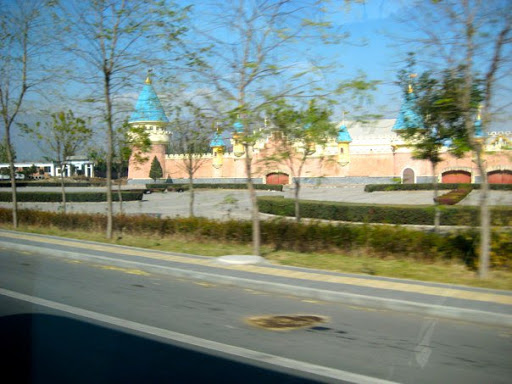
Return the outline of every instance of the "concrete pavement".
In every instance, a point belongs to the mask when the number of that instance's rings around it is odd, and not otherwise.
[[[411,191],[377,192],[368,193],[364,191],[364,185],[349,184],[336,186],[303,186],[300,195],[302,199],[356,203],[375,204],[433,205],[433,191]],[[196,196],[194,207],[196,215],[210,218],[219,219],[233,218],[238,219],[250,219],[250,200],[246,190],[207,190],[199,189],[195,191]],[[123,202],[123,212],[129,214],[147,214],[164,217],[188,216],[189,197],[188,193],[167,192],[169,193],[155,193],[144,195],[143,201]],[[67,212],[103,213],[107,211],[106,203],[67,203]],[[512,205],[512,194],[508,191],[490,191],[489,205]],[[60,209],[61,203],[19,203],[20,208],[56,211]],[[258,191],[257,195],[283,196],[287,198],[293,198],[293,189],[287,186],[283,192],[269,191]],[[473,191],[459,205],[479,205],[479,191]],[[42,190],[41,187],[19,187],[19,191],[34,191]],[[60,192],[60,187],[44,188],[45,191]],[[114,203],[114,209],[116,213],[120,212],[120,207],[118,203]],[[68,188],[69,192],[82,190],[85,188]],[[0,203],[0,207],[10,207],[10,203]],[[131,189],[138,187],[145,188],[136,186],[124,186],[124,188]],[[87,190],[105,190],[102,188],[87,188]]]
[[[41,253],[51,256],[77,260],[88,260],[118,268],[130,269],[134,274],[146,272],[195,279],[207,283],[234,285],[240,287],[349,305],[419,314],[423,316],[440,317],[492,325],[512,327],[512,292],[390,278],[357,275],[274,265],[266,262],[250,265],[223,263],[214,258],[150,250],[25,233],[0,230],[0,245],[5,248]]]

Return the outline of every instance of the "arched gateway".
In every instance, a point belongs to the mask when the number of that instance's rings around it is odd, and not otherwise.
[[[281,185],[285,185],[289,184],[289,175],[288,175],[284,173],[271,173],[266,176],[266,184]]]
[[[414,170],[410,168],[406,168],[403,172],[403,184],[414,184],[415,182],[415,175]]]
[[[495,170],[497,171],[492,171],[488,173],[488,179],[489,183],[496,184],[512,184],[512,171],[510,170]]]
[[[442,183],[471,183],[471,173],[467,171],[461,170],[453,170],[445,172],[442,175]]]

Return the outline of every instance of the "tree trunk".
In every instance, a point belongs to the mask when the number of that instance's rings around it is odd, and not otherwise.
[[[244,144],[246,154],[245,161],[247,180],[248,190],[250,197],[251,205],[252,227],[253,254],[254,255],[259,256],[261,253],[261,235],[259,213],[259,209],[257,199],[254,186],[252,179],[252,170],[251,163],[252,159],[249,152],[249,144]]]
[[[301,222],[300,204],[299,200],[300,186],[300,182],[298,177],[294,177],[295,191],[294,190],[295,208],[295,218],[297,223]]]
[[[113,235],[113,219],[112,186],[112,166],[113,144],[113,133],[112,110],[112,106],[110,96],[110,74],[105,69],[104,74],[104,78],[105,82],[104,87],[106,107],[107,137],[106,181],[107,209],[107,214],[106,239],[112,239]]]
[[[117,173],[118,175],[118,186],[117,191],[118,195],[119,207],[119,213],[122,214],[123,214],[123,202],[121,188],[121,166],[120,166]]]
[[[64,181],[64,168],[62,162],[59,162],[60,176],[61,189],[62,197],[62,205],[63,213],[66,213],[66,197]]]
[[[434,202],[435,206],[434,223],[434,232],[437,233],[439,232],[441,214],[440,205],[438,201],[439,193],[439,188],[437,176],[437,164],[433,162],[431,163],[432,167],[432,170],[434,178],[433,180],[434,192]]]
[[[190,173],[189,171],[189,217],[194,217],[194,205],[195,193],[193,183],[193,173]]]
[[[12,222],[14,229],[18,228],[18,212],[17,195],[15,173],[14,162],[14,158],[12,152],[12,147],[10,139],[10,131],[6,122],[5,137],[5,141],[7,152],[11,180],[12,200]]]
[[[490,244],[491,232],[490,213],[488,203],[488,196],[489,186],[483,158],[483,145],[478,145],[476,150],[477,164],[481,176],[480,191],[480,250],[478,276],[482,279],[488,278],[488,276],[490,261]]]

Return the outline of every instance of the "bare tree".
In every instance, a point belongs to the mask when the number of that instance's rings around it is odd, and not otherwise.
[[[114,140],[115,108],[115,96],[129,81],[135,70],[141,70],[141,65],[150,61],[157,62],[157,58],[154,53],[159,51],[156,45],[160,43],[159,39],[151,39],[165,30],[170,38],[166,40],[166,45],[178,39],[181,33],[182,8],[169,1],[151,2],[147,1],[109,0],[78,0],[64,2],[60,10],[60,15],[70,33],[66,34],[63,43],[68,51],[81,60],[80,64],[97,86],[101,83],[103,96],[99,96],[98,88],[95,88],[95,96],[91,101],[103,101],[102,118],[105,125],[107,154],[106,164],[107,214],[106,238],[112,238],[113,220],[112,189],[112,165]]]
[[[273,133],[277,143],[275,151],[265,158],[265,163],[277,163],[285,164],[290,171],[294,183],[295,217],[298,223],[301,219],[299,196],[300,198],[301,180],[304,166],[307,160],[317,151],[317,147],[324,147],[329,140],[335,137],[336,129],[335,124],[330,121],[332,111],[326,106],[318,105],[318,101],[312,100],[307,107],[302,110],[297,110],[290,106],[280,102],[268,109],[267,113],[271,126],[275,130]],[[317,160],[322,161],[324,157],[320,156]]]
[[[194,176],[197,170],[202,167],[206,160],[203,154],[209,153],[208,139],[211,132],[207,129],[211,124],[211,118],[205,115],[199,107],[187,102],[184,107],[179,107],[175,108],[175,118],[173,122],[173,138],[171,148],[171,153],[182,155],[182,162],[178,166],[187,173],[188,177],[189,207],[189,216],[194,217],[194,203],[195,199]]]
[[[67,161],[70,157],[75,155],[81,150],[85,148],[92,136],[93,132],[84,119],[75,116],[71,110],[66,112],[51,113],[51,121],[42,124],[38,121],[34,126],[26,124],[22,124],[22,131],[29,137],[36,140],[42,151],[46,153],[48,159],[57,163],[60,174],[62,197],[62,204],[63,212],[66,213],[66,198],[64,178]]]
[[[490,213],[488,203],[489,186],[485,161],[483,157],[485,145],[485,131],[493,119],[492,108],[496,77],[503,62],[504,48],[512,42],[512,7],[509,2],[509,7],[503,10],[505,19],[504,23],[498,29],[498,33],[495,40],[491,59],[487,64],[484,73],[484,84],[483,107],[477,119],[476,124],[480,124],[481,128],[475,125],[474,117],[469,114],[471,103],[471,92],[474,81],[476,58],[474,54],[473,42],[477,27],[474,22],[467,2],[465,2],[464,14],[466,15],[466,56],[464,69],[465,85],[463,96],[463,109],[467,111],[464,117],[466,131],[470,133],[470,142],[476,154],[476,160],[481,179],[480,214],[481,218],[480,229],[480,245],[479,278],[487,278],[490,264],[490,248],[491,232]],[[482,136],[478,130],[482,128]]]
[[[149,132],[144,129],[144,127],[131,125],[125,120],[118,128],[114,130],[113,147],[113,158],[112,162],[114,167],[117,171],[117,190],[119,205],[119,212],[123,214],[123,200],[121,191],[121,187],[123,174],[127,171],[130,160],[136,164],[141,164],[146,162],[150,159],[146,154],[151,150],[151,141],[149,137]]]
[[[205,54],[199,62],[197,73],[200,79],[215,92],[216,97],[226,100],[231,117],[242,129],[237,133],[239,142],[244,148],[246,178],[251,204],[253,251],[255,255],[260,255],[260,228],[258,204],[253,181],[252,147],[262,127],[261,109],[266,103],[285,97],[303,97],[330,92],[320,86],[324,79],[325,68],[319,65],[312,55],[307,55],[305,44],[315,42],[319,45],[326,42],[338,42],[344,35],[334,28],[326,19],[322,1],[310,0],[280,1],[258,0],[251,1],[241,0],[229,0],[221,2],[207,2],[200,11],[209,17],[209,22],[202,24],[198,34],[198,41],[204,38],[203,50]]]
[[[2,4],[2,12],[0,12],[0,110],[4,131],[4,143],[9,164],[12,193],[12,217],[14,229],[18,227],[18,211],[14,162],[14,151],[12,141],[12,127],[22,110],[27,94],[35,88],[44,78],[43,72],[46,67],[39,61],[44,52],[41,48],[43,44],[41,38],[42,24],[47,6],[46,1],[17,0],[8,4]]]
[[[483,1],[477,0],[451,0],[428,3],[421,1],[416,4],[407,15],[407,21],[415,30],[416,39],[407,39],[422,49],[418,51],[418,58],[427,57],[427,63],[443,69],[461,73],[465,83],[457,100],[462,111],[462,120],[467,136],[467,142],[476,156],[476,163],[480,173],[481,187],[480,214],[481,218],[480,233],[479,277],[484,279],[488,276],[490,248],[490,214],[488,204],[488,193],[489,189],[485,161],[483,157],[486,132],[497,115],[496,102],[497,80],[504,75],[510,75],[511,66],[512,20],[512,3],[500,0]],[[484,84],[483,105],[478,119],[475,115],[475,109],[472,103],[472,94],[475,82],[478,77],[482,77]],[[436,28],[431,27],[435,24]]]

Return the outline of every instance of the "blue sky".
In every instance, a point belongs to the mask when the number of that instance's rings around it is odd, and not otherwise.
[[[347,42],[338,47],[330,46],[320,49],[323,55],[334,58],[338,66],[335,76],[338,80],[354,78],[361,70],[370,79],[381,81],[378,90],[374,95],[374,103],[368,106],[368,110],[388,118],[395,118],[400,108],[401,100],[401,91],[394,83],[397,71],[402,68],[407,52],[412,50],[394,37],[414,36],[415,32],[410,30],[402,23],[398,21],[397,17],[406,15],[414,10],[407,8],[412,4],[412,0],[369,0],[362,4],[353,4],[349,13],[345,12],[346,4],[344,0],[334,0],[330,1],[332,22],[338,25],[342,25],[351,35]],[[15,138],[18,155],[18,160],[37,160],[40,155],[39,151],[25,138]],[[125,90],[121,97],[125,98],[128,105],[135,105],[138,93],[142,88],[145,74],[141,72],[140,79],[134,79],[133,89]],[[509,75],[503,82],[510,86],[501,101],[507,104],[512,98],[510,92],[512,82]],[[159,68],[155,68],[155,87],[158,93],[165,92],[165,87],[158,82]],[[494,130],[512,130],[512,126],[501,123],[496,123]],[[203,15],[199,15],[195,21],[201,24]],[[201,0],[192,0],[191,2],[201,6]],[[337,110],[348,109],[341,104]],[[296,62],[303,60],[307,61],[307,57],[300,58]],[[29,100],[37,100],[37,96],[32,96]],[[190,1],[182,0],[184,4]],[[438,28],[441,24],[432,26]],[[128,116],[132,111],[127,111]]]

